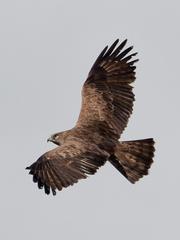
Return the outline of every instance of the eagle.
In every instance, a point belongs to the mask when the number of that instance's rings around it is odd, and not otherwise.
[[[82,88],[82,105],[78,120],[73,128],[69,130],[53,134],[47,140],[57,145],[55,148],[40,156],[38,160],[28,167],[29,174],[33,175],[33,181],[37,184],[40,189],[44,189],[45,193],[56,195],[56,191],[67,187],[76,183],[81,179],[85,179],[89,175],[93,175],[102,166],[108,161],[130,182],[134,183],[147,174],[150,167],[153,161],[154,151],[155,151],[153,138],[139,140],[125,141],[119,141],[120,138],[127,124],[133,109],[134,96],[131,85],[135,80],[135,63],[139,60],[134,58],[138,52],[131,52],[133,46],[126,48],[127,39],[120,43],[118,38],[110,47],[106,46],[99,55],[94,63]]]

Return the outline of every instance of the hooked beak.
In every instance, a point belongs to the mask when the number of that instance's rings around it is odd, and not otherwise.
[[[59,143],[54,140],[53,136],[50,136],[47,140],[47,142],[51,142],[57,145],[61,145]]]
[[[47,140],[47,142],[53,142],[53,138],[51,137],[50,136]]]

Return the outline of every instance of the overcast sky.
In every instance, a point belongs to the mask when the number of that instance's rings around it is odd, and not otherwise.
[[[59,0],[8,0],[0,2],[0,96],[1,122],[0,127],[1,163],[0,180],[1,184],[0,213],[0,239],[6,240],[17,239],[23,240],[40,239],[47,240],[51,239],[80,240],[104,239],[102,240],[117,239],[130,240],[179,239],[179,204],[180,200],[179,187],[180,157],[179,150],[179,124],[180,120],[179,109],[180,97],[179,60],[180,32],[179,1],[145,0],[129,1],[113,0],[109,1]],[[58,193],[56,197],[48,196],[33,183],[25,168],[33,162],[43,153],[54,147],[51,143],[45,142],[52,133],[73,127],[78,116],[81,102],[80,90],[89,70],[98,54],[107,44],[111,44],[117,38],[123,39],[128,38],[128,46],[133,45],[135,51],[139,51],[137,69],[137,80],[134,85],[134,91],[136,98],[133,114],[121,140],[127,140],[154,137],[156,141],[156,155],[149,176],[142,179],[136,185],[132,185],[114,168],[108,163],[100,169],[96,175],[81,181],[77,184]]]

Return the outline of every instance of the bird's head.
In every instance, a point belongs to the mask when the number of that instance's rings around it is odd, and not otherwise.
[[[66,130],[68,131],[59,132],[52,135],[47,139],[47,142],[51,142],[59,146],[63,144],[69,135],[71,131],[70,130]]]
[[[57,145],[61,145],[62,143],[62,138],[60,133],[56,133],[52,135],[47,139],[47,142],[51,142]]]

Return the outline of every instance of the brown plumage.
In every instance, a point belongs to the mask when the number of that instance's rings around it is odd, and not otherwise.
[[[110,47],[106,46],[100,54],[91,69],[87,79],[84,84],[82,92],[82,105],[79,117],[75,127],[70,130],[58,133],[52,135],[48,140],[59,146],[43,155],[28,168],[33,176],[33,181],[37,183],[39,188],[44,188],[46,194],[49,194],[51,189],[54,196],[56,193],[56,189],[60,190],[64,187],[75,184],[80,179],[86,178],[90,174],[94,174],[98,168],[108,161],[132,183],[134,183],[142,177],[148,174],[148,170],[153,162],[154,148],[154,143],[153,139],[149,139],[119,142],[118,140],[127,124],[133,108],[134,95],[130,84],[135,81],[135,68],[134,64],[138,59],[132,60],[136,53],[127,54],[132,50],[132,47],[124,49],[127,39],[118,45],[119,40],[116,40]]]

